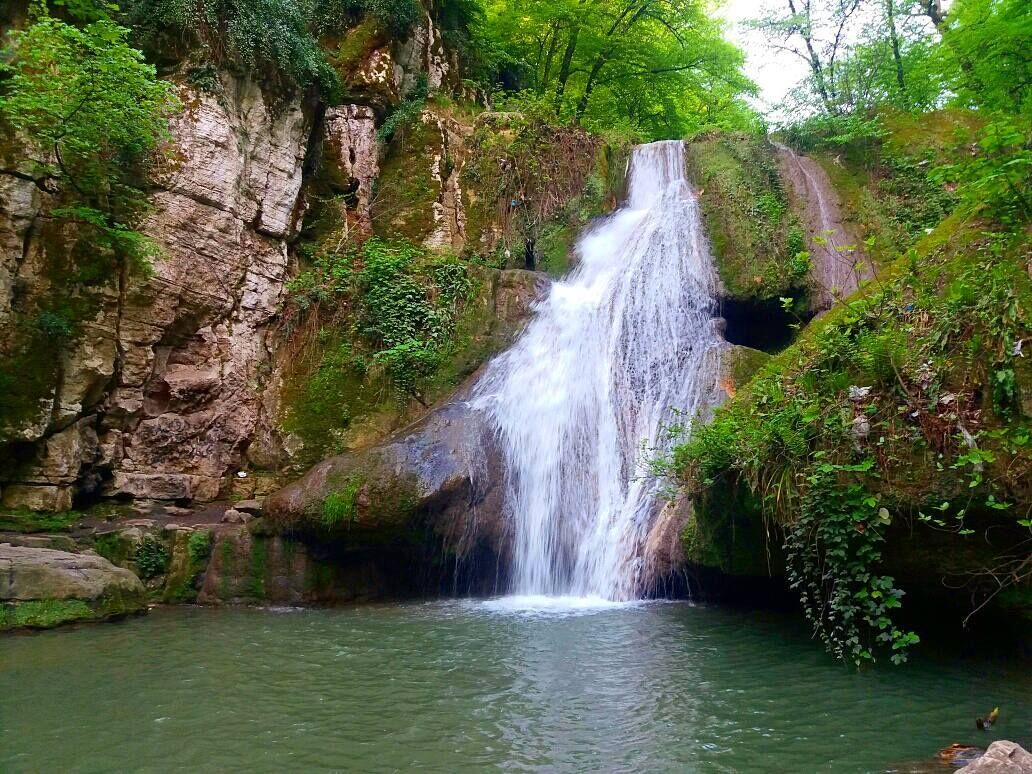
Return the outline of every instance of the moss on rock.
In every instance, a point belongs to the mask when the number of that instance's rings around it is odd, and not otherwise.
[[[1023,238],[978,221],[948,218],[858,295],[808,326],[798,341],[776,357],[674,455],[694,494],[698,523],[686,537],[686,548],[695,561],[737,573],[729,552],[740,534],[763,535],[768,550],[775,553],[785,535],[794,536],[796,557],[815,546],[821,557],[828,548],[814,536],[799,536],[796,524],[803,515],[809,524],[835,523],[847,509],[857,534],[874,536],[876,550],[866,549],[905,588],[942,596],[944,576],[963,599],[1021,602],[1032,578],[1028,517],[1032,502],[1032,447],[1022,382],[1028,376],[1016,343],[1030,338],[1032,287]],[[826,579],[854,560],[849,550],[828,560]],[[1006,578],[1007,595],[994,598],[1000,578]]]
[[[146,591],[137,577],[94,554],[79,554],[45,548],[0,544],[0,630],[22,627],[45,628],[76,621],[97,621],[124,615],[146,609]]]
[[[710,133],[686,143],[687,172],[699,188],[699,200],[716,265],[725,293],[730,297],[765,299],[802,294],[809,266],[795,257],[804,247],[798,221],[791,212],[778,170],[774,148],[765,137],[748,134]]]

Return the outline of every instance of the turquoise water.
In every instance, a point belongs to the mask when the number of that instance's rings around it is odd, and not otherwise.
[[[880,772],[900,760],[928,758],[950,742],[1027,741],[1032,732],[1032,677],[1026,663],[921,655],[904,668],[877,668],[858,673],[828,658],[793,619],[778,615],[671,603],[528,612],[476,600],[327,610],[277,610],[171,608],[119,623],[0,638],[0,771],[441,771]],[[1002,707],[1002,719],[990,735],[976,732],[972,719],[996,704]]]

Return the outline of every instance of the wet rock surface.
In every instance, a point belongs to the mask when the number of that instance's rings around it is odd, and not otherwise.
[[[402,430],[380,445],[346,455],[330,458],[314,466],[305,476],[270,496],[264,503],[264,513],[271,528],[279,531],[296,529],[335,535],[357,544],[387,540],[406,541],[426,527],[461,557],[482,544],[497,556],[508,552],[508,530],[503,513],[503,475],[501,454],[483,413],[472,407],[469,384],[453,398],[408,429]],[[327,498],[346,497],[351,512],[338,521],[334,519]]]
[[[861,283],[873,276],[872,268],[859,243],[847,230],[844,223],[839,196],[826,173],[818,162],[781,144],[777,144],[779,168],[789,181],[791,190],[807,228],[807,240],[811,258],[810,281],[813,287],[812,304],[814,311],[829,310],[838,298],[844,298],[855,292]]]

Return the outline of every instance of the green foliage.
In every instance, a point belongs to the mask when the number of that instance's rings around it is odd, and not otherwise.
[[[731,296],[766,299],[797,294],[805,284],[809,266],[802,229],[788,211],[788,203],[776,162],[775,150],[768,141],[758,136],[740,133],[714,133],[694,138],[686,148],[688,171],[701,187],[700,200],[708,235],[722,282]]]
[[[882,119],[876,115],[872,117],[855,114],[827,114],[819,113],[792,124],[786,128],[785,135],[792,145],[804,151],[849,146],[856,148],[857,146],[870,147],[885,137],[886,131]]]
[[[589,127],[608,130],[617,127],[654,139],[685,136],[707,128],[755,129],[759,122],[742,98],[754,88],[741,72],[743,53],[723,39],[721,24],[705,3],[695,1],[661,4],[643,2],[617,3],[610,0],[588,4],[575,0],[534,0],[515,5],[507,0],[495,0],[487,4],[486,27],[477,49],[489,78],[507,90],[532,94],[548,105],[555,119],[573,118]]]
[[[156,79],[155,70],[126,42],[129,31],[103,18],[79,28],[48,16],[41,5],[27,28],[9,34],[0,66],[0,135],[5,135],[17,161],[9,173],[31,180],[48,194],[36,226],[45,250],[43,270],[48,281],[41,292],[16,297],[16,317],[0,345],[7,368],[0,370],[0,431],[13,429],[38,418],[42,399],[51,390],[58,358],[53,356],[78,335],[81,322],[95,316],[103,291],[130,269],[145,273],[155,252],[154,244],[136,229],[147,209],[145,187],[154,170],[167,160],[167,119],[176,106],[170,85]]]
[[[59,186],[61,205],[50,212],[77,236],[73,249],[145,266],[154,248],[134,228],[146,207],[142,186],[162,155],[161,144],[167,137],[167,118],[176,105],[170,85],[156,79],[155,70],[127,42],[129,31],[107,20],[96,21],[80,29],[41,13],[25,30],[13,33],[0,87],[0,116],[3,124],[28,143],[23,171],[44,186]]]
[[[189,561],[192,567],[200,567],[206,562],[210,554],[211,548],[211,534],[209,530],[198,529],[190,533],[187,542],[187,549]]]
[[[182,57],[184,40],[192,48],[200,47],[205,61],[191,80],[206,88],[216,85],[206,69],[212,65],[243,70],[292,87],[317,87],[324,98],[334,102],[345,96],[340,77],[328,60],[322,45],[369,20],[376,29],[403,40],[423,18],[424,7],[420,0],[121,0],[127,19],[147,47]],[[446,0],[433,6],[439,30],[460,55],[469,55],[471,27],[478,24],[483,12],[476,0]],[[352,64],[345,55],[342,64]]]
[[[884,542],[883,529],[891,523],[891,515],[862,484],[848,480],[855,474],[865,474],[873,468],[874,462],[869,458],[857,464],[844,465],[819,462],[813,468],[797,519],[786,528],[786,553],[789,587],[798,592],[806,616],[813,626],[815,634],[836,657],[859,664],[874,659],[876,649],[889,648],[893,664],[905,662],[907,647],[920,641],[915,633],[902,631],[893,623],[892,614],[900,608],[904,592],[895,587],[893,578],[872,572],[881,560],[880,544]]]
[[[323,501],[321,513],[321,521],[325,526],[330,527],[352,522],[357,519],[357,499],[364,482],[362,476],[355,474],[350,477],[340,489],[327,495]]]
[[[418,119],[422,112],[428,95],[428,82],[425,74],[420,73],[412,90],[387,116],[377,131],[377,136],[380,142],[385,143],[389,142],[396,132],[401,128],[411,124]]]
[[[947,62],[941,72],[964,103],[1002,114],[1028,116],[1032,110],[1032,62],[1028,54],[1032,44],[1032,7],[1023,0],[957,0],[950,9],[942,39],[942,53]]]
[[[168,569],[170,558],[168,549],[162,541],[155,537],[148,535],[140,543],[133,556],[133,560],[139,572],[140,577],[146,580],[164,574]]]
[[[675,448],[671,463],[698,496],[739,488],[760,498],[761,510],[754,518],[771,518],[784,533],[788,575],[820,637],[839,657],[862,662],[885,650],[898,662],[915,638],[895,624],[893,612],[901,595],[892,580],[878,571],[887,531],[903,527],[890,512],[904,513],[933,498],[966,502],[948,519],[937,514],[921,521],[962,539],[978,531],[963,519],[968,511],[1010,530],[1025,526],[1019,513],[1005,521],[1032,471],[1032,450],[1020,398],[1018,342],[1029,336],[1032,285],[1023,267],[1021,237],[1005,232],[987,232],[949,220],[894,266],[892,275],[811,325],[799,343],[782,353],[706,425],[696,428],[692,438]],[[991,566],[971,571],[992,584],[981,591],[995,594],[998,578],[1007,578],[1005,586],[1029,582],[1029,567],[1019,563],[1003,572]]]
[[[427,263],[416,263],[425,256],[419,249],[405,242],[387,242],[374,237],[363,245],[363,266],[356,276],[359,304],[358,329],[377,349],[373,354],[373,362],[384,368],[388,377],[401,394],[418,397],[419,385],[435,370],[441,356],[448,347],[461,304],[471,297],[474,285],[465,265],[453,258],[436,258]]]
[[[422,6],[418,0],[365,0],[360,4],[363,10],[378,21],[382,27],[390,31],[392,35],[403,37],[411,30],[420,19],[422,12]]]
[[[903,110],[915,118],[914,145],[925,145],[921,134],[934,135],[937,120],[922,121],[944,103],[975,111],[979,118],[974,137],[948,158],[936,158],[938,166],[929,182],[927,168],[912,166],[930,161],[906,146],[895,149],[898,164],[888,163],[888,194],[900,194],[910,205],[899,220],[907,231],[931,227],[960,202],[965,212],[986,215],[1014,230],[1032,219],[1032,201],[1028,193],[1032,179],[1032,68],[1027,52],[1032,44],[1032,7],[1022,0],[957,0],[942,20],[926,6],[914,15],[914,3],[887,0],[859,31],[860,15],[853,16],[854,3],[812,12],[809,3],[802,14],[767,17],[757,25],[778,42],[806,43],[813,73],[798,95],[810,117],[787,128],[788,138],[801,149],[828,148],[881,155],[889,132],[882,117]],[[849,30],[862,37],[860,45],[844,50]],[[929,23],[913,24],[924,15],[934,18],[938,37]],[[895,211],[890,200],[886,211]]]
[[[94,618],[94,612],[87,603],[81,600],[60,600],[53,599],[18,602],[0,607],[0,629],[25,627],[32,628],[49,628],[73,621]]]
[[[934,173],[936,180],[958,185],[967,211],[980,211],[1002,223],[1018,228],[1032,220],[1032,151],[1032,120],[1028,117],[1019,118],[999,115],[984,126],[977,143],[975,152],[953,164],[940,167]]]
[[[53,532],[68,532],[83,515],[81,511],[67,511],[60,513],[47,513],[20,509],[12,510],[0,510],[0,530],[24,533]]]
[[[203,47],[207,59],[218,66],[234,65],[244,70],[282,77],[290,84],[298,86],[318,86],[326,95],[336,95],[340,89],[339,80],[327,62],[318,42],[314,26],[317,10],[329,11],[316,3],[294,0],[124,0],[123,7],[131,25],[147,46],[177,50],[182,39]]]
[[[362,401],[374,403],[383,399],[384,386],[398,401],[424,401],[423,392],[460,345],[457,326],[464,309],[475,293],[478,285],[467,263],[451,256],[437,256],[404,240],[386,240],[374,237],[359,247],[351,247],[339,253],[310,253],[311,264],[288,287],[291,293],[289,314],[299,329],[307,324],[302,320],[333,320],[312,346],[320,353],[318,362],[303,372],[299,392],[291,397],[286,428],[310,436],[332,436],[349,426],[353,411],[371,408]]]

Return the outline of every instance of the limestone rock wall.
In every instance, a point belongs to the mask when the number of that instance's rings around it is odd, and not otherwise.
[[[256,82],[224,75],[218,95],[181,87],[184,110],[171,124],[180,159],[152,195],[153,210],[142,228],[161,248],[151,276],[122,277],[101,291],[99,310],[61,358],[57,378],[35,417],[0,432],[0,448],[6,448],[5,464],[0,467],[0,493],[4,506],[63,511],[82,493],[155,500],[204,501],[218,497],[255,436],[270,419],[263,399],[275,347],[272,330],[290,271],[289,244],[296,235],[306,207],[303,192],[305,165],[315,131],[324,131],[337,153],[331,161],[357,181],[359,206],[354,217],[358,226],[369,231],[368,206],[378,169],[374,119],[370,109],[353,104],[332,109],[321,123],[314,108],[298,98],[272,107]],[[32,227],[46,196],[33,183],[0,175],[0,332],[16,325],[15,289],[42,285],[45,249]]]
[[[290,462],[290,440],[278,427],[284,355],[278,321],[288,282],[296,268],[290,251],[308,212],[309,181],[315,174],[332,177],[333,193],[352,192],[338,214],[348,238],[372,235],[374,214],[393,232],[398,214],[375,212],[374,204],[384,171],[376,124],[425,75],[432,90],[461,89],[457,61],[445,48],[430,12],[405,40],[378,40],[347,69],[347,103],[327,108],[310,96],[265,93],[255,80],[223,73],[213,93],[181,83],[178,94],[185,108],[170,125],[177,157],[151,194],[152,210],[141,228],[160,248],[150,276],[126,272],[92,291],[95,311],[68,344],[54,351],[54,371],[33,410],[6,425],[0,415],[0,501],[1,507],[61,511],[99,497],[189,504],[252,491],[235,477],[247,465],[274,470]],[[30,298],[75,292],[51,276],[55,246],[40,236],[50,194],[27,179],[0,173],[0,349],[29,316]],[[427,112],[421,120],[439,152],[413,154],[431,199],[418,206],[429,227],[418,239],[433,248],[458,252],[463,247],[465,218],[456,160],[467,129],[453,119]]]

